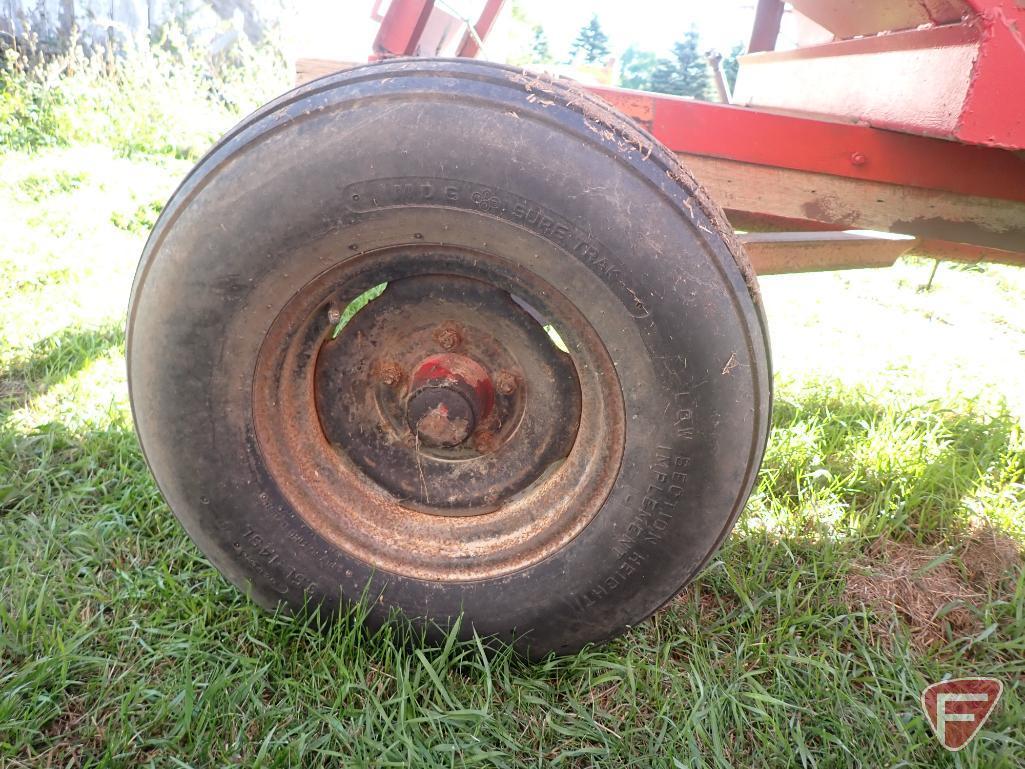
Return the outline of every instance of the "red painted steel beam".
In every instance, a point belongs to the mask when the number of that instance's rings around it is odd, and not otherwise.
[[[487,0],[479,18],[474,28],[477,38],[482,41],[486,40],[488,35],[504,4],[504,0]],[[458,51],[458,57],[475,57],[479,52],[479,45],[473,35],[467,32],[464,36]]]
[[[972,73],[972,81],[963,111],[955,133],[956,138],[968,142],[1025,149],[1025,4],[1020,0],[968,0],[982,20],[982,45]]]
[[[587,87],[642,124],[672,151],[869,181],[947,191],[967,195],[1025,201],[1025,156],[1005,150],[969,145],[882,130],[867,126],[770,113],[741,107],[694,101],[682,98],[607,87]]]
[[[910,133],[1009,149],[1025,149],[1025,7],[1016,0],[972,0],[978,11],[963,22],[835,42],[788,51],[754,54],[742,58],[733,103],[764,109],[824,115]]]
[[[755,17],[747,52],[749,53],[771,51],[775,49],[785,4],[780,0],[758,0],[755,12]]]
[[[1014,252],[1000,249],[981,247],[973,245],[932,239],[921,239],[911,251],[916,255],[946,260],[976,263],[981,261],[1008,264],[1018,266],[1025,266],[1025,251]]]
[[[880,32],[912,29],[925,24],[944,24],[957,22],[966,14],[972,13],[972,9],[965,0],[789,0],[795,10],[842,39],[875,34]]]
[[[423,31],[434,7],[434,0],[392,0],[382,20],[373,45],[374,54],[380,58],[396,56],[411,56],[415,54]]]

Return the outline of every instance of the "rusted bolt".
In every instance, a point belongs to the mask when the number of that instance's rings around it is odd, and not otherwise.
[[[516,375],[508,371],[503,370],[498,373],[495,378],[495,386],[498,392],[506,396],[511,395],[516,391],[518,383]]]
[[[861,152],[853,152],[850,159],[852,164],[856,166],[861,166],[866,164],[867,158],[865,154]]]
[[[459,346],[462,340],[459,328],[453,323],[445,323],[440,326],[434,331],[433,336],[434,340],[445,350],[452,350]]]
[[[341,317],[341,312],[335,307],[329,307],[327,315],[329,324],[333,326],[337,325],[340,321]]]
[[[394,387],[401,383],[404,375],[402,367],[394,361],[387,361],[378,365],[376,373],[378,381],[390,387]]]
[[[475,433],[473,437],[474,448],[481,453],[491,453],[497,448],[498,442],[498,438],[493,432],[482,430]]]

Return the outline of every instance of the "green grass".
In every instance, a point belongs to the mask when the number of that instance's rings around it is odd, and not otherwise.
[[[290,84],[291,75],[282,56],[265,44],[256,50],[243,35],[232,47],[214,58],[206,55],[175,27],[165,27],[154,41],[125,40],[116,54],[73,39],[60,54],[44,54],[31,34],[12,48],[9,36],[4,36],[0,50],[0,146],[22,150],[96,142],[111,147],[121,156],[162,155],[195,159],[220,134],[227,130],[238,118]]]
[[[369,637],[351,620],[322,633],[303,622],[264,613],[235,591],[197,552],[156,492],[132,430],[124,381],[122,326],[130,282],[150,221],[190,164],[171,155],[126,156],[119,148],[73,146],[0,155],[0,319],[0,766],[305,766],[819,766],[1020,766],[1025,752],[1025,582],[1020,569],[978,591],[966,629],[942,626],[933,645],[917,644],[904,618],[849,600],[847,578],[873,566],[874,545],[882,539],[950,554],[955,576],[973,528],[984,522],[1020,544],[1025,543],[1025,321],[1022,314],[1025,273],[1008,268],[940,268],[933,291],[920,291],[931,264],[907,259],[891,270],[769,278],[762,283],[773,336],[778,389],[772,437],[758,487],[733,536],[695,584],[650,622],[605,647],[533,665],[465,643],[406,648],[391,627]],[[962,754],[950,757],[936,745],[918,708],[922,686],[946,675],[997,674],[1008,689],[981,737]]]

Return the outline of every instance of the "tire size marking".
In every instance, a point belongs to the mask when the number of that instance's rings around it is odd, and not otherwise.
[[[596,243],[584,232],[553,212],[530,200],[499,189],[458,180],[429,177],[398,177],[351,184],[345,187],[343,195],[351,212],[355,214],[391,207],[431,204],[453,205],[494,215],[525,227],[571,252],[611,286],[620,288],[626,293],[620,296],[633,318],[642,319],[650,316],[650,311],[637,294],[624,280],[621,270],[604,255],[608,250]]]
[[[674,431],[677,438],[688,441],[694,439],[695,435],[693,401],[691,391],[684,392],[675,394],[673,400],[666,405],[666,414],[671,417]]]
[[[650,465],[651,481],[643,492],[635,514],[622,535],[613,546],[613,551],[617,558],[625,558],[638,543],[655,544],[663,538],[678,503],[683,494],[688,475],[686,471],[690,464],[690,457],[676,453],[670,447],[658,446],[655,451],[655,461]],[[633,493],[625,499],[630,504],[634,498]]]
[[[289,585],[296,587],[306,592],[314,593],[318,587],[317,583],[310,579],[304,574],[294,568],[290,569],[286,575],[283,583],[278,574],[273,574],[265,567],[274,565],[280,558],[279,553],[272,547],[266,544],[263,537],[255,532],[249,527],[243,532],[241,539],[253,549],[248,549],[240,542],[234,542],[233,547],[254,571],[267,579],[273,589],[284,596],[290,591]]]
[[[618,563],[616,570],[599,585],[578,596],[571,598],[570,603],[576,611],[587,608],[605,598],[613,591],[625,583],[641,564],[648,560],[649,554],[637,545],[657,544],[664,536],[670,524],[677,505],[684,492],[688,476],[686,471],[691,461],[689,456],[675,452],[671,447],[657,446],[653,463],[649,467],[651,473],[650,480],[638,505],[634,516],[612,548]],[[632,504],[635,497],[632,493],[626,497],[626,504]]]

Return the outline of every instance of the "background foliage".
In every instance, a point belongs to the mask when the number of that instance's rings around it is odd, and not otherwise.
[[[0,767],[406,767],[726,767],[740,765],[823,767],[1020,767],[1025,748],[1025,580],[1020,553],[1025,537],[1025,329],[1021,311],[1025,272],[1000,266],[942,267],[931,290],[923,290],[931,264],[911,258],[888,270],[772,277],[760,282],[774,345],[776,396],[772,435],[757,488],[735,532],[702,575],[653,619],[606,646],[530,665],[471,643],[405,647],[390,627],[368,636],[353,615],[322,634],[306,621],[261,612],[226,582],[194,547],[157,493],[132,429],[124,378],[124,314],[135,266],[150,227],[194,158],[248,109],[284,89],[290,77],[273,53],[245,49],[229,60],[197,53],[172,34],[113,56],[80,49],[54,58],[23,50],[7,53],[0,83],[0,580]],[[954,758],[935,744],[918,706],[921,687],[946,675],[996,674],[1008,688],[982,736]]]
[[[140,153],[195,158],[239,116],[255,108],[271,94],[285,89],[291,80],[283,59],[268,45],[258,49],[243,38],[223,55],[211,56],[191,46],[181,29],[167,26],[152,43],[147,38],[134,38],[116,49],[96,47],[74,38],[63,53],[45,54],[31,35],[19,45],[0,49],[0,145],[12,149],[27,150],[84,143],[104,144],[125,157]]]

